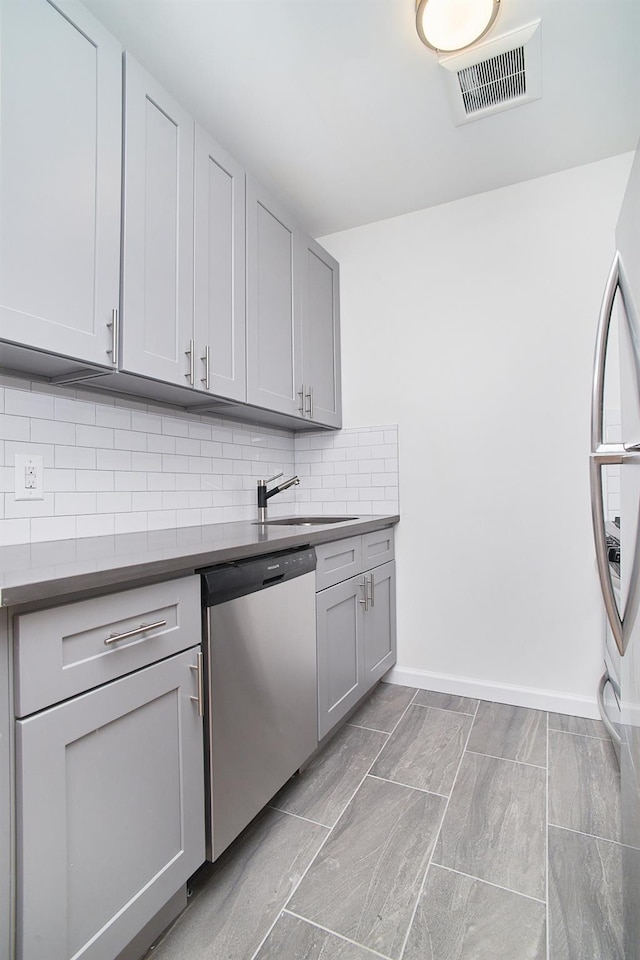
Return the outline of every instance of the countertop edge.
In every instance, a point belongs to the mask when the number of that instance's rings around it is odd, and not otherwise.
[[[142,558],[136,563],[123,563],[123,557],[116,555],[104,559],[94,558],[86,562],[87,570],[65,575],[63,568],[58,574],[34,578],[33,572],[25,571],[25,581],[6,586],[0,592],[0,607],[20,607],[34,603],[72,601],[93,593],[103,593],[165,579],[192,575],[203,567],[292,548],[308,544],[312,546],[364,534],[395,525],[400,521],[399,515],[370,516],[342,523],[309,527],[296,526],[271,528],[267,540],[258,539],[259,527],[249,522],[238,522],[238,542],[231,541],[222,546],[207,548],[200,543],[192,547],[175,545],[172,556]],[[251,528],[255,531],[256,540],[250,538]],[[235,525],[223,524],[210,526],[229,527]],[[102,562],[105,566],[95,567]]]

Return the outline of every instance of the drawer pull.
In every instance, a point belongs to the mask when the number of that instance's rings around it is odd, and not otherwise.
[[[110,645],[119,641],[133,637],[146,631],[162,627],[167,625],[167,620],[161,620],[150,624],[142,624],[138,627],[127,632],[118,634],[111,634],[108,638],[104,640],[104,645]]]
[[[204,678],[203,673],[203,655],[201,651],[196,654],[197,661],[195,665],[190,664],[190,669],[196,671],[197,677],[197,696],[190,696],[190,700],[197,703],[198,716],[202,718],[204,715],[204,693],[203,682]]]

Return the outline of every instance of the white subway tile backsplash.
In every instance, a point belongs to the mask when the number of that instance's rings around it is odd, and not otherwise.
[[[54,398],[48,395],[22,390],[8,390],[5,399],[5,413],[31,418],[42,418],[51,420],[54,416]]]
[[[87,403],[79,400],[57,396],[54,399],[54,416],[56,420],[60,420],[67,421],[78,424],[95,424],[96,418],[96,403]]]
[[[76,491],[112,491],[114,488],[114,475],[112,471],[96,470],[80,470],[73,472]],[[64,490],[75,489],[72,487],[64,487],[60,486],[59,490]],[[67,473],[67,471],[52,471],[59,473]]]
[[[100,426],[120,429],[125,430],[130,430],[132,421],[132,412],[127,409],[119,407],[112,407],[101,404],[96,406],[96,426]]]
[[[30,438],[33,442],[51,443],[69,445],[73,446],[76,442],[76,425],[69,422],[58,422],[50,420],[32,419]]]
[[[102,450],[98,449],[96,452],[96,465],[98,470],[119,470],[124,471],[132,469],[132,455],[130,451],[126,450]]]
[[[95,514],[97,511],[97,494],[92,492],[75,492],[73,493],[58,493],[54,494],[55,502],[55,515],[58,516],[64,515],[75,516],[83,514]]]
[[[68,539],[76,537],[76,516],[64,516],[52,517],[33,518],[30,522],[30,528],[31,540],[35,542]]]
[[[127,513],[132,511],[132,492],[109,492],[107,493],[97,493],[97,512],[103,514],[111,513],[116,514]]]
[[[30,422],[29,418],[22,416],[16,416],[3,413],[0,425],[0,437],[5,440],[20,441],[28,441],[30,438]]]
[[[96,450],[93,448],[62,445],[56,445],[55,450],[55,468],[84,469],[96,469],[97,463]]]
[[[31,536],[31,523],[30,519],[0,519],[0,546],[11,546],[30,542]]]
[[[269,512],[276,517],[302,511],[365,514],[384,504],[384,512],[397,512],[398,470],[397,428],[393,426],[354,428],[297,435],[287,430],[202,417],[156,404],[75,388],[4,377],[0,384],[0,544],[141,532],[175,526],[254,519],[256,514],[256,481],[282,472],[286,478],[297,473],[302,483],[270,501]],[[45,499],[41,501],[14,501],[14,464],[15,453],[43,455]]]
[[[78,516],[76,523],[76,536],[81,537],[92,537],[113,535],[115,532],[115,518],[113,514],[96,514],[92,515]]]
[[[76,436],[75,440],[76,446],[100,448],[104,448],[108,449],[114,447],[114,430],[110,428],[79,424],[76,427]],[[123,431],[115,431],[119,434]]]

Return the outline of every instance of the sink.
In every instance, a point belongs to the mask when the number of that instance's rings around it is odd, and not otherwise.
[[[341,523],[358,519],[358,517],[350,516],[302,516],[296,517],[278,518],[264,521],[264,525],[300,526],[306,526]],[[260,521],[254,521],[254,525],[263,525]]]

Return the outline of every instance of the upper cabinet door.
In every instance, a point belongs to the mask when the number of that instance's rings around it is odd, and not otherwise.
[[[320,245],[310,238],[303,237],[301,267],[301,299],[303,354],[302,377],[304,393],[304,415],[315,422],[334,427],[340,427],[342,422],[341,393],[339,272],[339,265]]]
[[[300,317],[298,308],[299,290],[296,275],[296,231],[290,216],[253,181],[247,176],[247,265],[247,399],[249,403],[288,415],[301,415],[300,381],[301,357]]]
[[[125,123],[122,324],[122,369],[183,386],[193,384],[196,363],[193,348],[193,173],[194,121],[127,53],[125,60]]]
[[[194,321],[196,356],[195,387],[226,398],[242,401],[246,399],[245,324],[245,172],[202,128],[196,127],[195,144],[195,284]]]
[[[57,0],[56,6],[43,0],[2,0],[0,11],[1,38],[0,43],[0,335],[2,339],[108,367],[112,363],[110,326],[119,301],[121,156],[121,46],[80,4]]]

